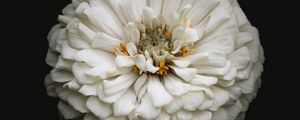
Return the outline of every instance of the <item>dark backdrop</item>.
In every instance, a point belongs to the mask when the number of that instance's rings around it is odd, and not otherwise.
[[[0,99],[4,104],[2,109],[6,114],[0,113],[4,117],[11,117],[7,120],[33,119],[42,120],[58,120],[56,105],[58,100],[47,96],[43,82],[44,76],[50,71],[50,67],[46,65],[44,61],[48,47],[46,37],[51,27],[57,23],[56,19],[61,10],[70,0],[33,0],[31,1],[12,1],[12,3],[2,3],[1,28],[5,32],[1,32],[1,58],[1,75],[2,76],[0,85],[2,95]],[[298,84],[294,81],[298,81],[299,70],[297,57],[299,56],[298,49],[299,44],[295,43],[300,40],[297,36],[299,31],[296,18],[297,14],[292,12],[297,11],[297,7],[291,7],[293,3],[282,2],[255,0],[239,0],[241,6],[251,23],[259,29],[260,33],[261,42],[264,48],[266,60],[264,66],[265,70],[262,77],[263,82],[256,99],[251,103],[245,120],[271,120],[275,119],[282,120],[295,120],[291,117],[299,110],[293,110],[292,108],[298,109],[296,97],[299,96]]]

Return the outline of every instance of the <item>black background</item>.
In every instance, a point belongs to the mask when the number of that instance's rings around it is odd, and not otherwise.
[[[44,61],[48,47],[46,37],[51,27],[57,23],[56,19],[62,8],[71,1],[65,0],[35,0],[30,1],[12,1],[13,3],[1,3],[2,7],[1,21],[1,29],[6,31],[1,33],[1,60],[1,92],[2,93],[0,98],[3,104],[2,110],[6,113],[1,112],[1,116],[10,118],[9,120],[29,119],[46,120],[58,120],[56,106],[58,100],[47,96],[43,82],[44,76],[50,71],[50,67],[46,65]],[[300,15],[295,13],[298,8],[293,6],[293,3],[284,3],[280,0],[276,1],[248,0],[239,0],[242,8],[246,14],[250,22],[259,29],[260,33],[261,42],[264,48],[266,60],[264,66],[265,70],[262,77],[263,83],[256,99],[252,102],[246,115],[246,120],[295,120],[291,117],[296,115],[299,110],[297,98],[299,95],[299,87],[296,81],[298,81],[299,70],[297,57],[299,57],[298,46],[297,41],[299,41],[299,30],[296,16]]]

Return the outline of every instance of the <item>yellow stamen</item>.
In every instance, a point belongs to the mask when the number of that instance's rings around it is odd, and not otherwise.
[[[134,68],[132,70],[134,71],[132,72],[139,73],[140,70],[139,69],[136,65],[132,67]]]
[[[193,27],[191,23],[189,27],[192,28]]]
[[[183,47],[184,48],[180,48],[179,52],[177,54],[180,56],[186,56],[187,55],[189,51],[187,50]]]
[[[172,33],[167,31],[163,34],[167,37],[170,38],[172,34]]]
[[[159,63],[159,69],[156,73],[156,74],[161,75],[167,75],[168,73],[166,72],[170,69],[169,68],[166,64],[165,60],[161,61]]]
[[[184,18],[183,20],[183,24],[186,25],[188,21],[187,18]]]
[[[124,55],[129,56],[126,46],[126,44],[124,43],[120,43],[120,46],[121,50],[120,50]],[[114,52],[117,53],[119,50],[119,48],[114,48]]]

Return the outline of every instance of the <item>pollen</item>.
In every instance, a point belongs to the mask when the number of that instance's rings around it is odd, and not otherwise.
[[[188,50],[183,47],[184,48],[180,48],[179,52],[176,54],[179,56],[185,56],[190,52]]]
[[[166,62],[167,61],[163,60],[159,62],[159,70],[155,73],[162,76],[165,75],[165,77],[168,73],[166,72],[170,69],[169,68],[166,64]]]
[[[187,18],[184,18],[183,20],[183,24],[186,25],[188,21]]]
[[[172,33],[167,31],[163,34],[167,37],[170,38],[172,35]]]

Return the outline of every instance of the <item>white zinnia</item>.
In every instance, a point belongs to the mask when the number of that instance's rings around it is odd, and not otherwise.
[[[262,64],[264,59],[256,28],[251,26],[236,0],[72,0],[72,3],[63,9],[63,14],[58,17],[60,23],[52,28],[48,36],[49,46],[46,62],[54,68],[45,79],[49,96],[58,96],[61,100],[58,105],[59,110],[65,119],[103,120],[127,120],[146,119],[169,120],[242,120],[249,103],[255,96],[260,83],[260,76],[263,69]]]

